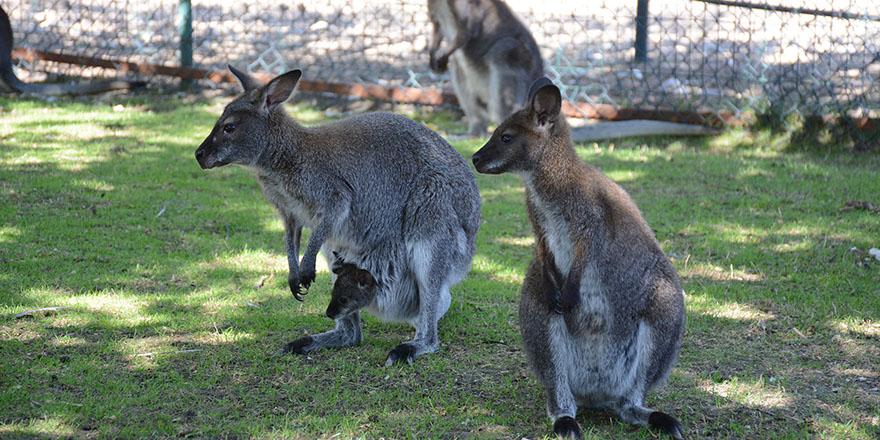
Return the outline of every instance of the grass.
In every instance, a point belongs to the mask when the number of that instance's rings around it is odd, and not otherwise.
[[[441,321],[441,350],[410,365],[382,367],[387,351],[411,337],[410,327],[365,318],[365,339],[361,346],[277,359],[270,355],[289,340],[333,326],[324,316],[331,282],[325,265],[304,304],[287,293],[282,226],[249,171],[234,166],[202,172],[192,155],[227,100],[184,102],[181,98],[146,96],[103,101],[0,99],[0,317],[0,378],[0,438],[543,438],[552,434],[541,390],[526,369],[516,319],[519,287],[533,244],[520,181],[510,176],[477,176],[483,199],[483,221],[471,275],[454,288],[452,308]],[[880,434],[880,266],[866,251],[880,245],[880,213],[863,210],[840,210],[849,199],[880,203],[880,156],[789,152],[777,137],[732,132],[714,139],[639,139],[581,146],[579,154],[629,190],[681,275],[687,292],[688,323],[681,356],[666,388],[649,396],[649,405],[679,417],[690,438],[819,439],[877,439]],[[589,439],[656,438],[650,431],[621,424],[610,413],[585,411],[577,416]],[[449,114],[415,110],[408,114],[435,128],[464,130]],[[311,124],[325,115],[301,101],[288,109]],[[8,315],[48,305],[70,308],[13,319]],[[483,141],[466,139],[452,144],[468,157]]]

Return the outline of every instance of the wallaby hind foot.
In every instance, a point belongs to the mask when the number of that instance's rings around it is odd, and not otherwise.
[[[684,440],[685,438],[683,429],[681,425],[674,417],[659,411],[655,411],[650,414],[648,421],[649,427],[662,433],[670,435],[676,440]]]
[[[574,418],[568,416],[564,416],[556,420],[553,425],[553,431],[559,438],[566,439],[582,439],[583,435],[580,426]]]

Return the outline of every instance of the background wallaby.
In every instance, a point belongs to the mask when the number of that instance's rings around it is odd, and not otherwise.
[[[285,114],[282,104],[289,98],[301,76],[299,69],[287,72],[262,85],[247,74],[229,66],[246,91],[227,106],[211,132],[194,154],[201,167],[206,169],[233,163],[253,168],[267,198],[275,205],[285,224],[291,292],[297,297],[314,280],[316,258],[319,248],[332,268],[336,254],[370,273],[376,281],[376,299],[366,309],[381,319],[405,321],[416,327],[414,340],[398,345],[389,354],[385,365],[413,358],[438,349],[437,322],[450,307],[450,288],[467,274],[475,248],[475,239],[480,221],[480,199],[475,178],[463,157],[435,132],[407,118],[387,113],[368,113],[319,126],[304,127]],[[304,338],[287,345],[284,351],[302,353],[325,347],[357,344],[361,330],[358,312],[336,318],[336,328],[307,345],[301,345]],[[311,227],[311,234],[301,262],[297,261],[302,226]]]
[[[0,89],[7,88],[20,93],[30,93],[48,95],[97,93],[111,90],[124,89],[130,89],[144,86],[145,82],[134,82],[114,80],[110,81],[101,81],[84,84],[30,84],[22,82],[14,73],[11,53],[14,46],[13,34],[10,20],[6,12],[0,6]]]
[[[543,62],[535,40],[527,28],[502,0],[428,0],[429,15],[434,28],[429,50],[430,68],[436,72],[446,72],[450,55],[454,58],[451,78],[458,101],[468,119],[470,133],[476,135],[484,133],[487,123],[499,124],[526,103],[528,86],[544,74]],[[660,121],[635,120],[597,123],[571,129],[574,142],[583,142],[633,136],[668,135],[706,135],[719,134],[718,130],[698,125]],[[441,51],[441,42],[446,39],[447,46]]]
[[[533,84],[528,105],[501,124],[488,141],[472,158],[478,172],[490,174],[514,173],[524,180],[528,213],[535,233],[535,254],[524,280],[519,313],[524,349],[531,367],[547,393],[547,409],[559,437],[581,438],[580,428],[574,418],[578,407],[611,407],[623,421],[652,427],[681,440],[684,431],[672,416],[643,407],[646,393],[664,382],[677,358],[685,322],[683,294],[677,273],[632,200],[624,190],[599,171],[582,162],[575,153],[565,118],[560,115],[561,97],[558,88],[544,77]]]
[[[359,268],[354,264],[346,262],[336,253],[334,263],[331,269],[336,278],[331,293],[331,300],[325,314],[332,319],[358,312],[375,301],[376,297],[375,289],[376,285],[375,280],[369,272]],[[302,346],[309,345],[314,341],[302,341]],[[318,335],[305,337],[315,339]]]
[[[471,134],[485,133],[487,122],[498,124],[524,104],[528,86],[535,80],[543,75],[543,62],[536,42],[525,26],[504,2],[497,0],[428,0],[429,15],[434,27],[429,53],[431,69],[437,72],[446,72],[450,55],[454,58],[451,77],[458,101],[467,117]],[[444,39],[448,42],[444,50],[440,50],[441,43]]]

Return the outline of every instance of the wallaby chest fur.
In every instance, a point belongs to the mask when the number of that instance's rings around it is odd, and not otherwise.
[[[498,127],[488,142],[472,157],[478,172],[490,174],[516,173],[524,182],[527,209],[535,237],[534,258],[528,266],[522,289],[519,318],[525,353],[531,367],[547,392],[547,409],[557,434],[563,437],[580,437],[581,431],[574,418],[578,407],[611,407],[624,421],[650,426],[682,439],[681,426],[672,416],[643,407],[646,393],[664,382],[676,360],[685,323],[684,299],[678,276],[634,202],[622,188],[598,170],[578,159],[565,118],[560,114],[561,93],[549,80],[541,79],[532,86],[531,98],[525,108],[513,114]]]
[[[290,96],[300,76],[300,71],[290,71],[262,86],[246,74],[232,69],[244,86],[246,93],[228,105],[195,156],[204,169],[234,163],[254,169],[266,197],[276,208],[285,226],[291,289],[296,297],[315,279],[315,258],[320,250],[331,267],[338,257],[369,273],[375,282],[374,298],[365,309],[382,319],[408,322],[416,328],[416,338],[391,350],[387,362],[408,361],[438,348],[437,321],[450,308],[450,287],[466,276],[475,248],[475,240],[480,220],[480,201],[475,177],[461,155],[435,132],[409,119],[389,113],[370,113],[307,128],[286,115],[281,104]],[[337,316],[336,329],[290,342],[283,350],[301,353],[323,348],[360,343],[360,322],[358,312]],[[298,260],[302,227],[312,229],[302,260]]]

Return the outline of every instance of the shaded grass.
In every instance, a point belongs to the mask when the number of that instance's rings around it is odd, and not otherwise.
[[[192,155],[209,130],[225,101],[190,102],[142,95],[120,102],[0,100],[0,316],[44,306],[71,306],[55,313],[0,321],[0,438],[331,438],[499,438],[544,437],[551,433],[539,387],[526,370],[516,320],[517,294],[533,244],[520,181],[510,176],[478,176],[484,216],[471,275],[454,288],[451,310],[440,322],[442,349],[410,366],[381,367],[388,350],[411,337],[410,327],[365,318],[365,342],[359,347],[318,352],[304,357],[271,357],[288,340],[333,326],[324,316],[331,277],[320,260],[318,280],[303,304],[288,295],[282,226],[249,171],[234,166],[202,172]],[[787,153],[764,137],[735,132],[712,140],[649,139],[585,145],[578,152],[628,189],[681,274],[687,291],[688,323],[681,358],[666,388],[649,396],[649,404],[679,418],[692,438],[869,439],[880,436],[880,364],[880,262],[866,260],[869,247],[880,247],[880,214],[867,211],[840,211],[847,199],[880,202],[879,157]],[[620,424],[609,413],[584,411],[578,416],[588,438],[655,438],[650,432]],[[455,130],[454,115],[417,110],[409,114],[435,128]],[[322,112],[298,102],[290,112],[310,122],[322,120]],[[467,158],[483,143],[475,140],[452,143]]]

